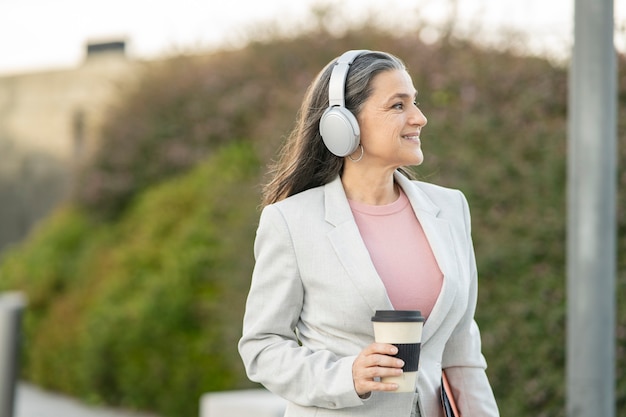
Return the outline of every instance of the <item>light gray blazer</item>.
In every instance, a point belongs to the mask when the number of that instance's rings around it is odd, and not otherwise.
[[[361,350],[374,341],[373,328],[370,320],[376,309],[394,309],[358,230],[339,177],[326,185],[303,192],[263,208],[255,242],[255,264],[243,325],[243,334],[238,347],[249,378],[289,401],[285,415],[291,417],[324,416],[376,416],[409,417],[418,397],[422,417],[443,417],[440,402],[441,369],[446,370],[463,417],[499,416],[495,400],[485,373],[486,363],[481,353],[480,335],[474,317],[477,294],[477,272],[470,232],[470,216],[466,200],[462,192],[411,180],[396,172],[395,179],[408,197],[429,241],[444,278],[441,293],[423,329],[419,374],[415,393],[374,392],[365,401],[356,394],[352,378],[352,363]]]

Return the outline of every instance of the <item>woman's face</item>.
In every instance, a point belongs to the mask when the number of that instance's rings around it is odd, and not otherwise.
[[[359,123],[361,135],[361,143],[364,149],[367,163],[393,169],[403,166],[422,164],[424,158],[421,148],[420,135],[422,127],[426,125],[427,119],[417,106],[416,101],[417,92],[410,76],[405,70],[390,70],[378,74],[371,80],[372,94],[365,102],[357,119]]]

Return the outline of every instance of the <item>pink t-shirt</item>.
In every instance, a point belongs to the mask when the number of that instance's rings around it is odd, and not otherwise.
[[[349,200],[356,223],[375,267],[386,288],[390,301],[396,310],[420,310],[423,316],[428,318],[440,293],[443,281],[443,275],[436,261],[429,243],[406,195],[401,189],[399,199],[391,204],[376,206]]]

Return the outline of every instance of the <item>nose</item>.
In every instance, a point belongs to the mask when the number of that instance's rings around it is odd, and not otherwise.
[[[410,124],[417,125],[421,127],[425,126],[427,123],[427,119],[420,109],[416,106],[413,111],[409,120]]]

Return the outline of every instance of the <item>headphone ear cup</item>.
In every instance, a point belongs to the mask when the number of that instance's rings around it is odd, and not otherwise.
[[[360,142],[360,129],[356,118],[346,107],[334,106],[327,109],[320,120],[319,131],[326,146],[335,156],[344,157],[350,155],[356,151]]]

